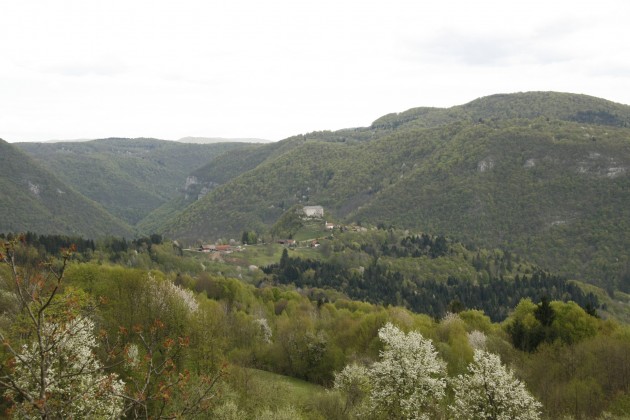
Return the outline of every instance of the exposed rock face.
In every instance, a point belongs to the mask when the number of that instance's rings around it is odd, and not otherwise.
[[[29,188],[30,192],[39,197],[40,195],[40,186],[31,182],[32,181],[28,181]]]
[[[211,181],[201,181],[195,176],[188,176],[185,182],[184,188],[185,198],[187,200],[195,199],[198,200],[204,197],[208,193],[218,186],[219,184],[215,182]]]
[[[196,176],[188,176],[185,182],[184,190],[188,190],[188,188],[194,185],[197,185],[199,182]]]
[[[614,157],[606,156],[596,152],[589,152],[588,156],[583,160],[577,162],[577,172],[583,174],[590,174],[599,177],[616,178],[626,174],[628,167]]]
[[[494,160],[491,158],[486,158],[478,163],[478,171],[480,172],[484,172],[493,169],[493,168],[495,164]]]

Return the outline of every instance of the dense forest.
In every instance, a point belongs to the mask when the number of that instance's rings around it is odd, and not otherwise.
[[[517,303],[526,298],[538,301],[543,298],[576,302],[593,315],[598,304],[596,296],[591,293],[585,294],[580,287],[556,275],[551,275],[544,271],[536,271],[530,276],[517,274],[513,280],[490,276],[484,283],[474,283],[451,276],[444,282],[433,279],[420,280],[416,278],[407,279],[400,271],[391,271],[376,261],[361,272],[347,270],[337,264],[299,258],[289,258],[286,251],[279,263],[262,268],[265,273],[272,276],[274,282],[281,284],[292,284],[298,287],[337,289],[353,299],[388,305],[404,306],[415,312],[428,314],[436,318],[441,318],[448,312],[458,312],[464,309],[480,309],[494,321],[503,321]]]
[[[292,206],[323,205],[328,219],[347,224],[391,225],[457,238],[468,245],[508,249],[555,273],[606,288],[630,291],[630,267],[627,250],[630,151],[628,147],[630,107],[585,95],[551,92],[530,92],[484,97],[463,105],[446,108],[417,108],[382,116],[366,127],[306,133],[268,144],[227,143],[189,144],[152,139],[102,139],[93,141],[40,144],[0,144],[0,208],[6,216],[0,221],[0,231],[26,231],[95,237],[114,236],[136,237],[156,232],[189,244],[199,240],[238,237],[244,229],[261,235],[273,233],[272,227]]]
[[[154,213],[148,226],[169,236],[192,241],[207,237],[235,237],[244,229],[264,233],[293,206],[315,204],[325,206],[327,218],[346,223],[382,224],[431,232],[486,247],[509,249],[561,274],[601,286],[612,283],[616,289],[628,275],[630,266],[625,253],[627,235],[615,235],[627,228],[628,172],[630,165],[628,142],[629,107],[586,96],[546,92],[530,92],[521,94],[495,95],[447,109],[421,108],[381,117],[368,127],[327,132],[316,132],[292,137],[274,144],[233,150],[196,171],[195,177],[209,192],[192,203],[176,198]]]
[[[319,247],[292,248],[272,243],[245,246],[240,252],[221,255],[186,250],[158,235],[132,240],[110,238],[98,241],[37,234],[3,236],[0,334],[4,342],[0,380],[6,399],[2,407],[10,416],[139,417],[328,419],[367,418],[478,418],[479,409],[493,407],[521,418],[611,418],[630,415],[630,373],[625,369],[630,351],[630,331],[626,325],[602,317],[601,302],[585,299],[586,310],[576,302],[586,296],[556,275],[538,270],[515,254],[467,248],[444,237],[377,229],[361,233],[337,232],[332,239],[321,238]],[[424,314],[387,300],[394,296],[383,288],[383,279],[401,277],[404,285],[416,287],[406,278],[409,260],[427,259],[427,273],[465,258],[486,286],[494,285],[493,299],[507,307],[508,289],[523,295],[510,309],[491,317],[467,298],[481,292],[471,280],[436,277],[420,296],[437,312]],[[418,369],[410,383],[435,387],[431,393],[421,394],[386,380],[401,366],[400,376]],[[496,394],[522,405],[495,405],[479,392],[479,380],[497,385]],[[353,259],[377,262],[355,278],[339,262]],[[47,375],[45,399],[35,398],[42,387],[38,362],[46,359]],[[349,285],[358,280],[365,287],[345,290],[330,284],[332,278]],[[400,262],[399,274],[388,277],[383,262]],[[413,365],[400,365],[404,353],[414,354]],[[358,298],[349,295],[352,290],[365,294]],[[462,293],[464,283],[475,293]],[[55,329],[39,328],[38,320]],[[358,249],[338,249],[346,243]],[[399,296],[412,296],[402,288]]]

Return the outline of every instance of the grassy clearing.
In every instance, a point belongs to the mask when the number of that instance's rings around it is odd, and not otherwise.
[[[236,389],[242,390],[238,406],[251,413],[266,409],[274,411],[291,406],[302,414],[304,419],[322,419],[320,408],[322,401],[334,401],[333,406],[339,401],[337,393],[328,390],[324,387],[294,378],[256,369],[233,367],[229,380]]]
[[[603,318],[615,318],[626,323],[630,322],[630,295],[627,294],[620,291],[615,291],[612,298],[604,289],[584,282],[575,281],[584,291],[585,293],[592,292],[597,298],[602,307],[605,308],[598,311]]]
[[[232,257],[242,261],[243,265],[254,265],[261,267],[275,263],[277,263],[280,259],[282,254],[283,246],[276,244],[263,244],[259,245],[248,245],[245,247],[243,252],[232,254]]]

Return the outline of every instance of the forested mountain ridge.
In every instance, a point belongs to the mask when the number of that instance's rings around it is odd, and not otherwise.
[[[296,136],[277,142],[265,145],[253,145],[228,151],[216,159],[212,160],[189,175],[178,196],[158,208],[141,221],[138,226],[143,232],[151,232],[163,229],[164,223],[169,223],[178,217],[178,213],[217,187],[244,173],[254,169],[266,162],[271,162],[289,152],[308,142],[326,142],[339,143],[366,141],[382,134],[370,129],[360,128],[341,130],[337,132],[319,132]]]
[[[264,233],[293,205],[320,204],[326,208],[326,218],[348,223],[391,224],[444,235],[481,246],[511,249],[554,271],[604,285],[630,283],[630,257],[624,252],[627,247],[630,153],[630,107],[590,96],[548,92],[530,92],[486,97],[452,108],[417,108],[381,117],[368,127],[310,133],[267,144],[224,144],[198,145],[148,139],[106,139],[94,141],[45,144],[17,144],[66,184],[100,204],[115,217],[123,220],[138,231],[146,233],[158,232],[189,240],[210,240],[222,237],[238,237],[244,229]],[[33,230],[46,223],[39,220],[20,229]],[[121,234],[105,229],[100,234]]]
[[[371,128],[398,128],[402,126],[425,127],[432,127],[444,125],[455,122],[480,122],[484,120],[509,119],[521,118],[528,119],[541,117],[582,123],[623,127],[630,127],[630,113],[628,106],[615,103],[607,100],[586,95],[554,92],[525,92],[510,94],[498,94],[480,98],[463,105],[446,108],[431,108],[425,107],[413,108],[404,112],[388,114],[378,119],[372,123]]]
[[[565,274],[600,275],[613,265],[618,265],[612,272],[625,273],[627,261],[625,253],[627,236],[619,233],[629,228],[627,204],[630,200],[627,171],[630,166],[629,130],[592,126],[585,127],[575,123],[538,121],[525,121],[519,126],[510,121],[502,124],[468,126],[452,138],[449,144],[436,150],[425,163],[387,189],[353,214],[352,218],[418,227],[430,231],[450,235],[485,246],[503,246],[534,258],[539,264],[559,269]]]
[[[330,132],[312,133],[286,140],[282,151],[277,144],[258,146],[259,165],[232,165],[230,176],[219,179],[218,161],[203,168],[209,180],[217,179],[214,189],[180,214],[163,223],[162,231],[174,237],[193,239],[237,236],[244,228],[264,232],[293,204],[318,204],[326,207],[326,217],[346,222],[386,223],[446,235],[485,246],[510,248],[555,271],[590,281],[622,281],[628,272],[629,259],[626,253],[628,221],[630,150],[630,107],[583,95],[546,92],[535,92],[482,98],[465,105],[446,109],[422,108],[379,118],[370,127]],[[243,150],[225,154],[222,162],[227,162]]]
[[[87,197],[99,203],[115,216],[120,218],[133,225],[137,223],[153,210],[174,197],[183,184],[188,174],[226,151],[246,146],[242,143],[190,144],[146,138],[131,139],[122,138],[110,138],[83,142],[34,143],[16,143],[15,145],[31,155],[35,160],[58,176],[61,180],[70,185]]]
[[[177,141],[183,143],[201,144],[222,143],[232,143],[236,142],[243,143],[269,143],[270,140],[255,138],[233,138],[211,137],[204,137],[189,136],[178,139]]]
[[[81,235],[92,237],[99,237],[107,234],[131,237],[133,235],[131,227],[111,215],[99,205],[83,196],[68,185],[59,180],[54,174],[43,168],[39,164],[16,147],[0,139],[0,232],[36,231],[40,233]]]

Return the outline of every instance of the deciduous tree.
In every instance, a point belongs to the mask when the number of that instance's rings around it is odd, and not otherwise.
[[[452,382],[454,393],[454,402],[450,408],[455,418],[482,420],[506,420],[518,418],[524,420],[539,419],[541,405],[528,391],[523,383],[514,377],[513,373],[502,364],[498,356],[476,348],[473,362],[469,365],[467,374],[456,377]]]
[[[103,366],[95,354],[97,344],[94,332],[94,323],[82,314],[83,307],[80,293],[63,292],[61,288],[64,273],[73,249],[64,251],[60,262],[51,261],[27,268],[19,265],[20,254],[26,247],[17,240],[6,242],[0,252],[0,261],[8,268],[9,278],[4,279],[7,287],[15,296],[18,306],[13,314],[14,325],[13,331],[0,331],[0,338],[3,342],[6,358],[0,367],[0,389],[12,405],[11,410],[15,417],[65,418],[118,417],[122,411],[123,401],[119,396],[125,384],[114,374],[105,373]]]
[[[373,410],[382,414],[389,418],[422,419],[432,418],[431,414],[437,403],[445,396],[446,378],[446,364],[439,357],[431,341],[425,338],[418,332],[405,333],[389,322],[379,330],[379,338],[385,343],[385,348],[380,354],[381,360],[373,364],[369,370],[369,376],[371,383],[370,404]]]

